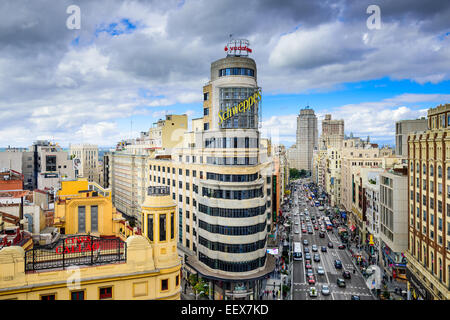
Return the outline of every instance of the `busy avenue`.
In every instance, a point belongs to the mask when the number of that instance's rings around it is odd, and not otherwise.
[[[292,203],[289,216],[291,228],[290,241],[289,245],[293,260],[292,277],[293,287],[292,300],[373,300],[374,297],[369,289],[363,276],[353,263],[350,253],[338,234],[339,222],[332,219],[329,209],[314,196],[305,181],[296,183],[291,196]]]

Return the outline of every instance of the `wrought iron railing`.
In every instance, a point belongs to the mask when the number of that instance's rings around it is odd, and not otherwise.
[[[57,243],[41,246],[37,246],[25,252],[25,272],[29,272],[41,270],[65,268],[70,266],[83,265],[96,265],[116,263],[126,261],[126,243],[118,238],[102,238],[93,236],[81,235],[76,235],[59,239]]]

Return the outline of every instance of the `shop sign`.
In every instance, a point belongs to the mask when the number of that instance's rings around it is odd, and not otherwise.
[[[258,89],[253,95],[242,101],[234,106],[230,108],[227,108],[226,111],[219,111],[218,113],[219,119],[220,117],[219,125],[224,121],[239,113],[244,113],[261,100],[261,89]]]

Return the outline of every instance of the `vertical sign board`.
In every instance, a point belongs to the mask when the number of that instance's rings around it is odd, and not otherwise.
[[[277,220],[277,194],[276,190],[277,180],[277,176],[273,174],[272,179],[273,188],[272,193],[272,202],[273,218],[273,222],[276,222]]]

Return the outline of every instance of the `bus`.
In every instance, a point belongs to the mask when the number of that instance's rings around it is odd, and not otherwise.
[[[326,230],[331,230],[333,229],[333,225],[330,220],[329,217],[324,217],[324,222],[326,226]]]
[[[294,242],[294,246],[293,257],[294,260],[302,260],[302,253],[301,246],[300,242]]]

